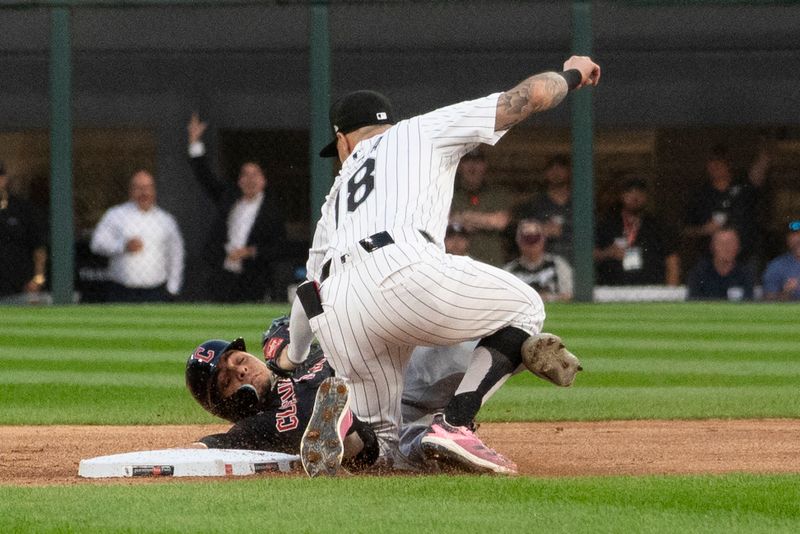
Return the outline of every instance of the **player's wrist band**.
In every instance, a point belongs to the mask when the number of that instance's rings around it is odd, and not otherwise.
[[[577,69],[569,69],[569,70],[558,73],[566,80],[569,90],[574,90],[581,84],[582,80],[582,76],[581,72]]]

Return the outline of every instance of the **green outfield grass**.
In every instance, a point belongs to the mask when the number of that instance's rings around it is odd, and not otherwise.
[[[577,304],[549,306],[545,330],[560,334],[571,349],[583,360],[584,368],[572,389],[558,389],[526,373],[512,378],[485,407],[480,418],[485,421],[570,420],[681,418],[800,417],[800,308],[792,305],[679,303],[675,304]],[[196,423],[216,421],[192,401],[183,384],[183,364],[195,345],[208,338],[243,336],[257,354],[261,332],[272,318],[288,311],[286,306],[165,305],[161,306],[94,306],[30,308],[0,307],[0,424],[123,424]]]
[[[622,532],[796,532],[800,524],[800,476],[729,475],[693,477],[622,477],[553,479],[469,477],[414,477],[331,479],[263,479],[204,483],[168,483],[155,485],[13,488],[0,486],[0,532],[342,532],[433,532],[437,533]]]
[[[278,477],[205,482],[172,480],[154,484],[15,487],[0,484],[0,532],[410,532],[660,532],[800,532],[800,475],[764,476],[735,474],[720,476],[542,478],[440,477],[359,477],[331,480]],[[525,373],[511,379],[481,412],[482,420],[571,420],[738,417],[800,417],[800,307],[788,305],[670,304],[604,305],[549,305],[545,329],[560,334],[585,365],[574,388],[560,390]],[[184,362],[196,344],[208,338],[243,336],[256,353],[263,327],[287,307],[245,306],[167,305],[161,306],[0,307],[0,424],[72,424],[201,423],[219,421],[203,412],[184,390]]]

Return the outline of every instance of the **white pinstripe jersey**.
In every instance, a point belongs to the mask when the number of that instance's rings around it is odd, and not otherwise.
[[[505,132],[495,132],[496,105],[500,92],[486,97],[449,106],[399,122],[383,133],[359,142],[340,170],[322,208],[321,218],[317,225],[307,265],[308,280],[319,280],[321,267],[328,258],[344,254],[361,239],[382,231],[388,231],[396,242],[417,241],[420,231],[426,232],[442,248],[453,192],[455,172],[460,158],[480,143],[495,144]]]

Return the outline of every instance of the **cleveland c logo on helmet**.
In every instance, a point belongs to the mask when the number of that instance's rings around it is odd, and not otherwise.
[[[205,362],[212,361],[215,355],[215,351],[206,347],[204,343],[203,345],[198,346],[194,353],[192,354],[191,358]]]

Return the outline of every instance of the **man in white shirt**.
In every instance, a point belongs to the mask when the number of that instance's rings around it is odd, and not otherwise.
[[[174,217],[156,205],[156,190],[154,176],[144,169],[133,174],[129,188],[129,201],[109,209],[95,228],[90,246],[93,253],[109,257],[109,276],[112,281],[107,300],[125,302],[151,302],[169,300],[178,294],[182,286],[184,265],[184,246],[181,234]]]

